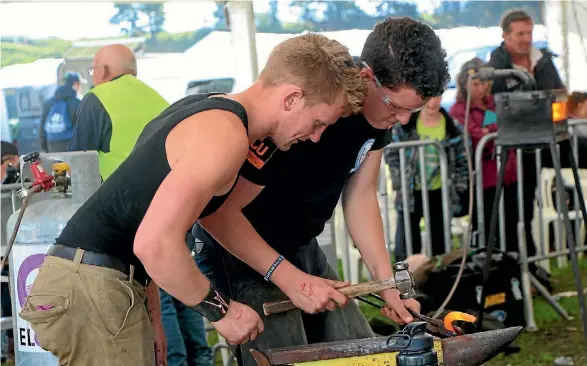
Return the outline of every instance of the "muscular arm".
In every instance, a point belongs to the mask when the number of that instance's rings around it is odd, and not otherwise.
[[[189,118],[175,128],[184,128],[172,131],[173,136],[168,137],[169,146],[173,146],[173,151],[182,152],[169,160],[172,169],[157,191],[135,237],[134,252],[144,265],[147,272],[158,285],[171,295],[187,305],[197,305],[206,295],[210,286],[209,282],[197,267],[185,243],[185,234],[193,225],[210,199],[234,179],[246,156],[248,145],[246,134],[241,121],[233,114],[226,112],[213,110],[200,113]],[[212,120],[215,123],[204,123]]]
[[[345,220],[350,236],[356,244],[369,271],[376,280],[391,277],[393,273],[389,255],[385,245],[383,225],[377,197],[377,181],[382,155],[382,149],[370,152],[358,171],[350,178],[343,192],[342,203]]]
[[[279,255],[273,248],[263,240],[241,211],[262,191],[263,187],[255,184],[240,176],[236,187],[221,208],[213,214],[201,220],[200,224],[225,248],[232,254],[264,276]],[[281,288],[291,279],[291,272],[299,271],[287,261],[283,261],[271,277],[271,281]]]
[[[378,173],[382,156],[382,150],[370,152],[358,171],[348,182],[343,193],[342,202],[345,220],[350,236],[356,244],[369,271],[375,279],[384,279],[392,276],[393,272],[389,255],[385,245],[383,226],[381,215],[376,193]],[[420,306],[417,301],[412,299],[401,301],[398,290],[390,289],[381,292],[381,294],[387,305],[382,310],[383,314],[394,321],[401,323],[407,323],[414,320],[405,308],[420,312]]]

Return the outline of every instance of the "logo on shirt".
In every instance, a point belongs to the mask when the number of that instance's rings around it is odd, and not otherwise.
[[[359,151],[359,152],[356,159],[355,165],[353,169],[351,169],[350,173],[354,173],[358,170],[365,159],[367,155],[375,141],[375,139],[371,138],[364,143]]]
[[[262,139],[264,140],[254,142],[250,145],[247,158],[248,162],[254,166],[258,169],[262,169],[272,156],[278,148],[276,144],[269,138]]]
[[[204,244],[199,238],[195,238],[194,243],[195,244],[193,249],[192,252],[192,256],[194,256],[202,251]]]

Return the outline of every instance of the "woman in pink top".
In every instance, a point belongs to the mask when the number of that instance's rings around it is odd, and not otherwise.
[[[490,92],[490,84],[476,79],[467,84],[469,74],[478,70],[485,65],[480,59],[474,58],[463,65],[457,79],[457,86],[458,90],[456,102],[451,108],[449,114],[464,126],[465,122],[467,89],[471,96],[471,102],[469,116],[468,128],[473,148],[472,155],[483,136],[497,131],[494,99]],[[506,240],[507,251],[518,251],[516,226],[518,219],[516,181],[517,183],[516,160],[515,151],[509,151],[504,180],[504,197]],[[493,207],[493,201],[495,196],[498,173],[494,142],[490,141],[484,147],[482,161],[484,201],[485,225],[485,239],[489,237],[489,229]],[[476,209],[474,209],[473,230],[477,229]],[[499,243],[499,235],[496,235],[496,247]]]

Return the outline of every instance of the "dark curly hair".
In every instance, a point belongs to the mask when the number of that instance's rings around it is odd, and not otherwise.
[[[440,96],[445,90],[450,78],[446,57],[446,52],[442,47],[439,37],[435,33],[432,28],[420,22],[408,17],[394,18],[389,17],[376,25],[374,29],[367,38],[360,59],[369,65],[383,86],[393,89],[404,85],[413,88],[421,98]]]

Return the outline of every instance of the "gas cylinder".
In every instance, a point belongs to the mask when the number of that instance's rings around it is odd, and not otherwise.
[[[93,151],[90,152],[76,152],[41,154],[40,159],[45,171],[50,172],[55,169],[55,179],[64,179],[66,175],[71,179],[71,187],[56,186],[48,192],[37,193],[30,199],[25,211],[9,258],[11,295],[16,365],[21,366],[59,366],[57,358],[40,347],[30,324],[18,316],[49,247],[53,245],[68,221],[80,206],[99,188],[101,181],[99,172],[98,153]],[[20,210],[12,214],[7,223],[7,237],[11,236]],[[27,164],[21,160],[21,175],[24,182],[27,176],[34,182],[35,177],[31,177]]]

